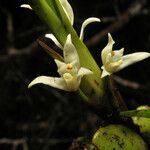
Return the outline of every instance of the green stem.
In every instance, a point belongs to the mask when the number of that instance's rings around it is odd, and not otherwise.
[[[116,108],[117,106],[118,111],[123,111],[128,110],[128,109],[124,100],[122,96],[119,91],[119,89],[118,89],[116,84],[113,78],[113,75],[111,75],[108,77],[109,81],[109,85],[114,98],[113,101],[113,102],[115,106]]]
[[[79,88],[77,92],[82,99],[87,102],[89,101],[89,98],[84,94],[80,88]]]

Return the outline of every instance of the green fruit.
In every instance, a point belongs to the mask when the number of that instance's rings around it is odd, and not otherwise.
[[[149,144],[150,142],[150,118],[138,117],[132,117],[132,119],[135,125],[139,126],[140,132],[142,133],[143,137],[145,137],[146,140]],[[150,109],[150,107],[148,106],[140,106],[136,109],[139,110],[146,110]]]
[[[102,127],[98,130],[96,132],[93,137],[92,142],[96,147],[97,145],[98,150],[148,150],[148,148],[146,144],[141,137],[130,129],[124,126],[120,125],[108,125],[110,126]]]

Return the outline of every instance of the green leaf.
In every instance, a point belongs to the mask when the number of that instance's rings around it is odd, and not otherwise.
[[[150,110],[129,110],[131,111],[126,111],[120,112],[120,116],[125,117],[136,117],[134,116],[139,117],[150,118]]]

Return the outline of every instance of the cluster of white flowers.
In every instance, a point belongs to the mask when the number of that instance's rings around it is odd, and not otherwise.
[[[72,42],[71,36],[70,33],[67,37],[66,43],[65,43],[64,47],[60,44],[53,34],[46,34],[45,37],[50,38],[59,48],[63,49],[64,62],[58,61],[60,60],[55,59],[55,62],[58,68],[58,73],[60,74],[60,78],[56,77],[52,77],[42,76],[38,77],[32,81],[29,85],[29,87],[30,87],[36,84],[41,83],[60,89],[67,91],[77,91],[80,85],[81,79],[84,75],[88,75],[94,73],[87,68],[81,67],[80,68],[80,63],[78,54],[75,47]],[[116,50],[113,51],[113,44],[115,43],[110,34],[108,34],[108,43],[101,53],[101,57],[103,65],[101,68],[102,68],[102,73],[101,78],[102,78],[118,71],[130,65],[147,58],[150,57],[150,53],[144,52],[139,52],[126,55],[123,56],[124,49]],[[71,6],[68,2],[67,0],[59,0],[72,26],[74,22],[74,15],[73,10]],[[84,34],[84,30],[87,25],[93,22],[100,22],[99,18],[92,17],[85,20],[82,25],[80,33],[80,39],[83,40]],[[29,5],[23,4],[25,5],[21,5],[21,7],[32,9]]]

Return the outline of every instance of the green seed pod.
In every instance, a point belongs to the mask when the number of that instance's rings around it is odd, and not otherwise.
[[[150,144],[150,118],[138,117],[132,117],[132,119],[135,125],[139,126],[140,131],[142,134],[144,138],[145,136],[146,141]],[[139,110],[146,110],[150,109],[150,107],[148,106],[140,106],[136,109]]]
[[[101,128],[97,130],[93,137],[92,142],[98,149],[99,150],[148,150],[148,148],[146,144],[141,137],[130,129],[124,126],[120,125],[109,125],[105,127],[101,127]]]

